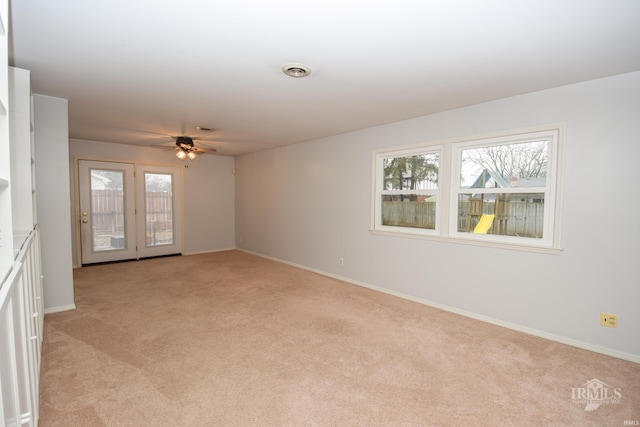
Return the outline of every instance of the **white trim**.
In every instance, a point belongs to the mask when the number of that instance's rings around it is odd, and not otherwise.
[[[402,233],[395,230],[391,232],[382,230],[369,230],[370,234],[389,237],[398,237],[434,241],[453,244],[461,244],[475,246],[488,247],[492,248],[514,250],[537,253],[558,255],[563,252],[563,248],[556,248],[552,247],[538,246],[496,241],[467,239],[462,238],[431,235],[408,232]]]
[[[449,213],[449,237],[469,240],[511,244],[527,247],[541,247],[555,249],[559,249],[560,243],[554,234],[556,220],[559,221],[556,206],[557,197],[555,191],[559,191],[557,177],[562,174],[559,166],[558,155],[560,148],[564,144],[562,140],[564,125],[540,126],[537,130],[523,132],[516,131],[498,136],[478,139],[474,138],[458,142],[452,144],[451,169],[450,184],[451,182]],[[479,189],[463,188],[460,182],[461,166],[461,154],[464,149],[477,148],[516,144],[524,142],[543,140],[547,142],[547,175],[544,187],[510,188],[485,188]],[[535,194],[541,193],[545,196],[542,239],[489,234],[481,235],[458,231],[457,226],[459,194],[481,193],[496,194],[500,193]]]
[[[136,230],[136,186],[135,163],[122,163],[82,160],[78,160],[79,175],[79,196],[76,220],[79,225],[88,222],[80,227],[81,243],[80,250],[82,264],[90,264],[123,260],[134,259],[138,257]],[[124,245],[120,248],[101,251],[94,249],[94,230],[92,224],[92,211],[93,207],[92,196],[94,178],[93,180],[93,170],[109,171],[122,176],[122,212],[124,220]],[[89,217],[83,217],[81,213],[89,213]]]
[[[230,247],[211,250],[200,251],[190,252],[186,252],[179,254],[175,254],[175,256],[188,256],[204,254],[229,251],[236,250],[239,248],[235,247]],[[80,266],[74,266],[73,269],[79,269],[84,268],[86,267]],[[141,258],[144,259],[151,259],[155,257],[151,257],[149,258]],[[173,256],[173,254],[171,255],[167,255],[169,256]],[[162,257],[162,255],[161,255],[157,257]]]
[[[395,147],[375,149],[372,156],[372,199],[370,233],[383,236],[413,238],[454,243],[542,253],[558,254],[562,252],[561,228],[563,187],[563,173],[566,127],[565,123],[553,123],[544,125],[421,143]],[[541,192],[545,194],[545,214],[543,239],[510,236],[476,235],[457,231],[457,194],[469,189],[459,189],[458,167],[460,162],[460,150],[465,147],[502,144],[516,140],[530,140],[539,137],[550,138],[549,149],[548,177],[546,186],[541,188],[485,190],[486,192],[525,193]],[[427,152],[440,152],[438,180],[436,219],[435,230],[407,227],[385,226],[381,224],[381,209],[380,196],[383,192],[381,188],[383,178],[379,172],[382,160],[386,157],[422,153]],[[419,193],[421,189],[410,193]]]
[[[414,145],[409,147],[405,147],[374,150],[372,158],[373,165],[372,192],[371,229],[390,233],[411,234],[429,236],[441,236],[441,230],[442,192],[440,174],[444,157],[444,146],[440,145],[430,145]],[[427,189],[385,190],[384,185],[385,175],[377,171],[384,171],[384,159],[394,157],[407,157],[421,154],[430,155],[437,155],[438,177],[438,182],[435,189]],[[414,227],[391,226],[382,224],[382,206],[381,197],[384,195],[414,195],[435,196],[436,200],[436,208],[434,229],[426,229]]]
[[[264,258],[290,265],[299,268],[348,283],[384,293],[442,310],[519,332],[589,351],[640,364],[640,355],[623,352],[562,336],[504,321],[431,301],[352,279],[283,260],[247,250],[239,248],[237,250]]]
[[[73,310],[77,309],[76,308],[75,304],[72,304],[68,305],[53,307],[45,309],[44,312],[45,314],[49,314],[66,311]]]
[[[184,168],[180,166],[166,166],[139,164],[135,164],[135,193],[136,223],[137,259],[159,256],[170,255],[177,253],[183,253],[184,249],[184,244],[183,233],[184,223],[183,219],[184,205],[183,201],[184,179],[183,173]],[[154,246],[147,246],[146,239],[146,235],[147,225],[146,220],[147,216],[146,207],[146,174],[152,174],[167,175],[171,176],[172,218],[173,235],[171,244]]]
[[[182,255],[186,256],[195,255],[211,253],[222,252],[227,251],[236,250],[239,248],[233,247],[229,247],[231,248],[226,248],[210,250],[202,251],[191,252],[187,252]]]

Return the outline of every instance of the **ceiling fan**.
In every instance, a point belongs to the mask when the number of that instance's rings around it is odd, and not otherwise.
[[[187,136],[178,136],[176,137],[171,137],[176,140],[174,149],[175,149],[177,157],[182,160],[186,158],[193,160],[196,158],[198,154],[209,154],[216,153],[217,149],[209,148],[196,147],[193,141],[199,138],[194,138]],[[153,147],[159,148],[166,149],[167,145],[157,145]]]

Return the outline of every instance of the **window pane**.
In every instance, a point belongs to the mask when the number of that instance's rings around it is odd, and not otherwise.
[[[461,183],[460,188],[512,188],[535,187],[545,187],[547,174],[547,158],[548,140],[535,141],[478,147],[461,150]]]
[[[465,193],[458,196],[458,231],[480,234],[489,234],[522,237],[543,238],[544,210],[544,193],[528,193],[524,194],[508,193],[478,194]],[[483,224],[479,224],[483,215],[487,215]],[[487,225],[491,225],[487,230]],[[486,230],[482,229],[484,225]]]
[[[91,169],[91,211],[92,243],[93,251],[101,251],[116,250],[125,248],[124,192],[124,172],[111,170]]]
[[[173,244],[173,209],[172,186],[172,174],[145,173],[145,198],[146,220],[146,247],[152,246],[169,245]]]
[[[384,178],[383,190],[418,190],[437,189],[439,161],[439,153],[429,153],[409,156],[383,158]]]
[[[382,204],[382,225],[393,226],[429,229],[435,229],[436,217],[436,196],[412,194],[404,194],[402,195],[383,195],[381,200]]]

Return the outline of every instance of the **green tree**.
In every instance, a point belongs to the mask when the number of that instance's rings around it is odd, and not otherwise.
[[[384,159],[384,164],[385,188],[396,190],[414,190],[419,188],[420,184],[426,182],[437,183],[438,167],[438,154],[424,154],[412,156],[388,158]]]

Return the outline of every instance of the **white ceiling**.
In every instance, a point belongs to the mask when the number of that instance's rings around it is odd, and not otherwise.
[[[184,134],[215,141],[207,144],[225,155],[236,155],[313,139],[515,95],[627,72],[640,70],[640,0],[387,0],[325,0],[321,1],[275,0],[208,1],[204,0],[114,0],[99,2],[83,0],[10,0],[10,65],[31,70],[33,92],[68,99],[70,138],[141,145],[172,142],[166,135]],[[280,67],[289,62],[304,63],[312,69],[311,76],[298,80],[284,75]],[[195,126],[215,127],[215,133],[203,134]]]

